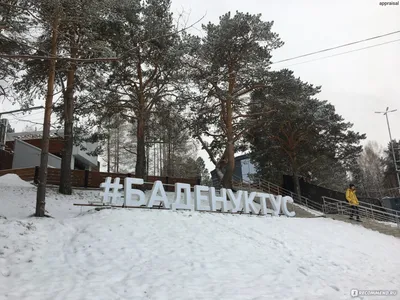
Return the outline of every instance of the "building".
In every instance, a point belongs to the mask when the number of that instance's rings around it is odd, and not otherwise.
[[[0,169],[7,169],[28,168],[35,167],[40,165],[41,145],[42,132],[31,132],[7,133],[5,141],[5,149],[0,151]],[[89,155],[87,154],[95,150],[98,145],[91,143],[83,143],[79,146],[74,145],[71,165],[71,169],[84,170],[98,170],[99,168],[98,157]],[[63,137],[63,131],[57,130],[50,131],[49,156],[48,167],[61,169],[61,163],[62,151],[64,146]],[[81,150],[81,146],[87,149],[88,150]]]
[[[256,170],[255,165],[251,163],[250,156],[249,154],[239,156],[235,157],[235,166],[233,178],[234,181],[242,181],[251,182],[251,175],[252,175],[256,174]],[[213,186],[219,186],[219,181],[216,170],[212,170],[214,171],[211,171],[211,175],[213,184]]]

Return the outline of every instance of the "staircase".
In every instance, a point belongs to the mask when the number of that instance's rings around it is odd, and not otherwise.
[[[303,196],[300,196],[273,183],[257,178],[252,182],[233,177],[233,185],[235,189],[244,190],[251,192],[262,192],[276,195],[289,196],[294,200],[294,205],[288,204],[289,209],[295,211],[297,217],[315,217],[315,214],[310,213],[309,210],[321,212],[321,216],[325,216],[337,219],[348,219],[349,211],[350,207],[346,201],[334,199],[327,197],[322,197],[322,203],[318,203]],[[360,201],[359,209],[360,215],[364,220],[368,220],[368,223],[375,224],[375,226],[388,227],[383,225],[385,221],[397,225],[397,229],[400,229],[400,212],[395,210],[386,208],[368,203]],[[381,221],[380,225],[375,221]]]
[[[296,194],[277,185],[262,179],[257,178],[252,182],[238,178],[234,176],[233,181],[233,187],[238,190],[242,190],[250,192],[261,192],[275,195],[290,196],[294,201],[294,205],[288,203],[288,208],[293,211],[295,211],[297,217],[301,217],[305,218],[316,217],[316,216],[305,209],[303,207],[316,211],[323,212],[323,204],[319,203],[302,196],[300,197]],[[297,205],[303,206],[301,208]]]

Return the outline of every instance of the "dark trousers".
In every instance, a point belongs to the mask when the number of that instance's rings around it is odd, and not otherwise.
[[[350,207],[350,218],[353,218],[353,215],[357,216],[357,219],[361,218],[359,217],[359,213],[358,206],[352,205]]]

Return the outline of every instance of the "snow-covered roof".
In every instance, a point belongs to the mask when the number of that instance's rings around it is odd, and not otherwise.
[[[41,139],[43,134],[42,131],[33,131],[29,132],[25,132],[7,133],[6,136],[6,141],[13,141],[16,139],[26,140],[33,139]],[[61,129],[57,130],[51,130],[50,133],[50,137],[54,138],[63,136],[63,131],[64,130]]]

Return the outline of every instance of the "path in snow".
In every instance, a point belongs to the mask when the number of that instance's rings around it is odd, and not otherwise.
[[[354,225],[359,226],[385,234],[400,238],[400,228],[397,227],[397,224],[393,223],[386,222],[378,222],[374,220],[363,218],[361,218],[362,222],[361,223],[357,222],[354,220],[350,220],[348,215],[326,215],[329,217],[335,220],[344,221],[342,222],[350,223]],[[395,226],[392,225],[394,224]]]

